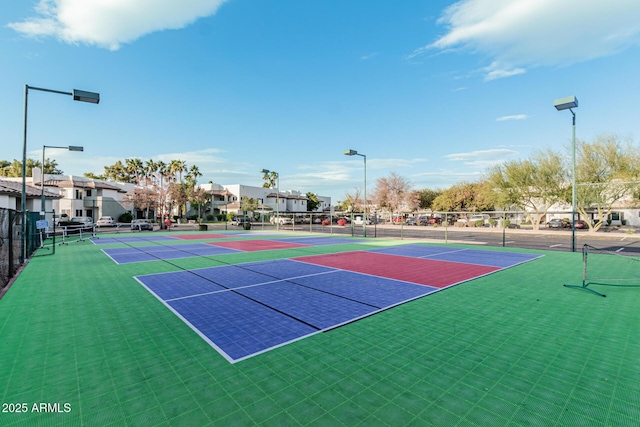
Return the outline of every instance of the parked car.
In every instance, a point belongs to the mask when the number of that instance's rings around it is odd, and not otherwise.
[[[136,230],[140,231],[145,230],[153,231],[153,226],[149,220],[145,219],[136,219],[131,222],[131,230]]]
[[[577,229],[587,229],[589,226],[587,222],[583,220],[576,220],[574,224],[574,227]]]
[[[69,218],[67,214],[65,213],[64,213],[59,216],[60,217],[55,218],[55,225],[58,226],[59,226],[62,221],[64,223],[69,222]]]
[[[477,215],[473,215],[469,218],[468,223],[474,224],[479,221],[482,221],[484,225],[488,225],[488,221],[491,217],[487,214],[475,214]]]
[[[65,225],[74,226],[80,226],[83,228],[91,228],[93,225],[93,221],[91,217],[72,217],[71,220]]]
[[[231,223],[232,225],[236,225],[240,227],[242,227],[246,224],[248,223],[249,224],[251,223],[251,219],[246,217],[238,217],[233,221]]]
[[[427,223],[432,225],[441,224],[442,220],[442,218],[440,217],[431,217],[427,219]]]
[[[112,227],[116,225],[116,223],[112,217],[108,216],[102,216],[96,221],[96,225],[103,227]]]
[[[549,228],[554,228],[558,229],[565,228],[569,228],[570,224],[568,220],[564,219],[555,218],[550,220],[547,224]]]
[[[280,225],[289,225],[293,224],[293,220],[289,217],[286,217],[282,216],[277,218],[272,218],[272,222],[275,224],[276,223]]]

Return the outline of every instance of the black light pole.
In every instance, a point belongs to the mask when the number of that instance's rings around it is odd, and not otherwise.
[[[363,226],[363,232],[365,238],[366,236],[367,211],[367,202],[366,189],[367,185],[366,170],[366,155],[359,153],[355,150],[350,149],[344,151],[343,154],[348,156],[352,156],[356,155],[364,158],[364,196],[363,221],[364,219]]]
[[[21,254],[21,263],[27,258],[26,231],[26,224],[27,220],[26,209],[26,181],[27,139],[28,105],[28,94],[30,89],[40,91],[65,95],[72,96],[74,101],[78,101],[98,104],[100,100],[100,93],[89,92],[75,89],[71,92],[67,92],[41,88],[25,85],[24,110],[23,154],[22,165],[22,183],[21,206],[22,213],[21,240],[22,247]]]
[[[575,221],[577,200],[576,185],[576,116],[572,108],[578,108],[578,100],[574,95],[569,97],[562,98],[554,100],[554,105],[557,110],[560,111],[568,109],[572,114],[573,118],[572,119],[572,214],[571,219],[572,241],[572,252],[575,252],[576,241],[575,230]]]

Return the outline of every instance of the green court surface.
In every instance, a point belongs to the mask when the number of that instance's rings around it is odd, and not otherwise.
[[[0,303],[0,425],[5,426],[171,426],[315,425],[320,426],[638,426],[640,418],[640,288],[626,287],[607,288],[606,299],[580,289],[563,288],[563,283],[580,283],[582,276],[582,254],[509,249],[546,256],[435,293],[338,328],[317,334],[231,365],[133,278],[140,275],[251,261],[301,256],[300,250],[288,249],[215,256],[219,262],[201,257],[138,263],[117,265],[101,252],[102,247],[86,241],[56,247],[55,255],[32,258]],[[409,243],[405,241],[368,239],[364,242],[304,248],[305,253],[328,253]],[[638,265],[620,257],[610,257],[606,266],[595,266],[613,274],[638,271]]]

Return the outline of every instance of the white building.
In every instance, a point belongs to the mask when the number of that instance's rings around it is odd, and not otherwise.
[[[116,219],[123,213],[131,211],[131,204],[126,199],[126,194],[134,188],[134,184],[101,181],[90,178],[68,175],[45,174],[42,178],[39,168],[33,168],[33,177],[26,177],[26,183],[28,187],[37,191],[38,196],[32,195],[32,191],[27,190],[27,211],[41,212],[41,185],[44,184],[45,196],[45,212],[55,211],[57,215],[65,214],[69,217],[85,216],[90,217],[95,221],[101,216],[110,216]],[[2,178],[5,180],[21,186],[22,178]],[[16,210],[20,210],[19,203]]]
[[[22,186],[21,179],[17,181],[4,178],[0,180],[0,208],[9,209],[19,211],[21,210],[21,204]],[[25,202],[27,211],[35,212],[39,212],[41,208],[41,198],[42,194],[41,190],[30,185],[26,185],[26,197]],[[45,190],[44,194],[45,198],[45,205],[51,207],[56,200],[62,197],[59,195]]]
[[[211,205],[213,209],[213,214],[233,212],[234,213],[242,212],[241,202],[243,197],[257,200],[262,212],[277,212],[285,214],[308,213],[307,206],[308,198],[301,191],[291,190],[277,192],[273,189],[269,188],[250,186],[238,184],[224,185],[210,183],[198,185],[211,195]],[[318,196],[320,203],[315,212],[324,212],[329,210],[331,206],[331,198],[326,196]]]

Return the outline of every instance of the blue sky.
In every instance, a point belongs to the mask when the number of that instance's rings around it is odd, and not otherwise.
[[[377,178],[396,172],[410,181],[415,189],[444,188],[461,181],[477,181],[491,164],[528,157],[535,149],[568,147],[571,136],[571,113],[554,110],[553,99],[574,95],[578,98],[577,137],[588,141],[603,133],[614,133],[638,143],[640,132],[639,107],[634,101],[640,99],[640,3],[636,0],[527,0],[403,1],[183,0],[179,2],[167,0],[7,0],[0,3],[0,159],[22,159],[24,84],[70,92],[73,88],[100,92],[100,105],[72,102],[70,97],[34,91],[29,92],[28,156],[40,159],[43,145],[83,145],[84,153],[47,150],[47,157],[55,158],[65,174],[102,173],[104,166],[129,157],[167,161],[179,159],[198,166],[203,174],[199,181],[229,184],[262,185],[260,168],[279,171],[281,189],[310,191],[342,200],[345,194],[363,186],[363,158],[343,156],[343,150],[354,149],[367,155],[367,190],[372,192]]]

